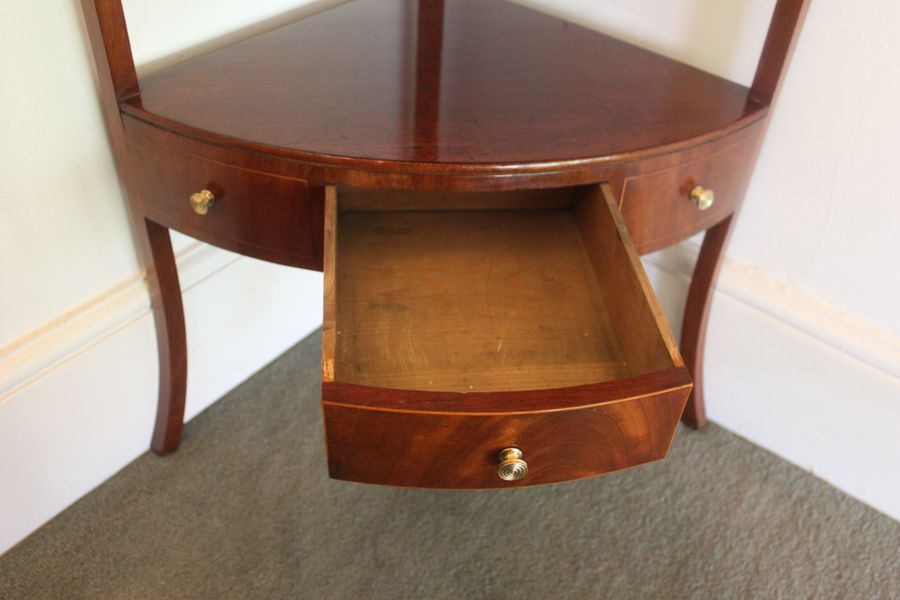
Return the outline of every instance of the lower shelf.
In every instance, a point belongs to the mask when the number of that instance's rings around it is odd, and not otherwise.
[[[323,361],[323,400],[331,476],[341,479],[396,485],[473,488],[536,484],[583,478],[664,457],[690,390],[690,380],[607,188],[591,186],[544,192],[548,197],[535,206],[533,194],[517,209],[514,197],[467,195],[459,210],[452,197],[425,203],[431,210],[410,210],[402,201],[392,206],[382,193],[372,193],[370,206],[358,190],[342,211],[341,190],[329,189],[326,202],[326,306]],[[505,448],[519,448],[530,468],[523,479],[508,482],[498,476],[498,454]]]

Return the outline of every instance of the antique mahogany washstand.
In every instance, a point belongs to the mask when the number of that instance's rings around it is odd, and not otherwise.
[[[325,273],[322,398],[330,474],[340,479],[397,485],[462,488],[504,487],[565,481],[604,473],[664,457],[680,418],[698,428],[705,424],[702,391],[703,344],[712,288],[809,0],[778,0],[753,84],[747,88],[598,33],[502,0],[356,0],[138,80],[120,0],[81,0],[99,79],[102,105],[150,288],[158,338],[160,370],[159,404],[152,449],[161,455],[175,450],[182,434],[187,370],[183,308],[169,228],[247,256]],[[637,257],[706,231],[686,302],[680,355]]]

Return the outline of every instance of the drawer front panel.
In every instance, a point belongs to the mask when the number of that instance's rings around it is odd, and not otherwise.
[[[667,168],[626,178],[622,192],[621,211],[637,250],[643,254],[665,247],[713,226],[735,211],[740,203],[752,170],[758,130],[754,129],[703,146],[685,154],[686,162]],[[707,210],[701,210],[691,198],[691,192],[697,185],[715,192],[715,202]]]
[[[330,473],[336,479],[401,486],[452,488],[488,488],[544,484],[588,477],[664,458],[691,388],[690,379],[634,250],[608,185],[567,192],[572,204],[556,210],[385,211],[380,196],[358,195],[349,209],[340,212],[338,189],[327,189],[324,234],[325,286],[323,340],[323,404]],[[500,452],[522,450],[530,471],[524,479],[511,482],[498,476]]]
[[[138,191],[145,216],[166,226],[211,244],[252,257],[299,267],[321,269],[321,241],[318,245],[313,241],[322,237],[314,231],[317,222],[321,226],[322,188],[309,188],[305,179],[267,172],[205,157],[192,150],[157,142],[141,135],[134,135],[129,141],[134,158]],[[189,202],[191,195],[205,190],[210,191],[215,199],[206,214],[198,214]],[[317,218],[311,213],[317,203],[319,214]]]
[[[500,488],[545,484],[589,477],[664,458],[681,414],[690,385],[638,398],[571,410],[501,415],[484,415],[382,411],[362,409],[355,406],[325,403],[324,410],[330,474],[337,479],[402,486],[448,488]],[[520,481],[505,481],[498,476],[499,453],[508,446],[522,449],[529,473]]]

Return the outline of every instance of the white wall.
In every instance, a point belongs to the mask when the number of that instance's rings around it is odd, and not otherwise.
[[[900,130],[895,106],[900,105],[900,5],[891,0],[871,0],[863,11],[849,3],[815,0],[725,265],[710,324],[707,376],[709,411],[714,420],[804,467],[894,517],[900,519],[900,319],[900,278],[895,277],[900,200],[888,186]],[[36,0],[3,4],[0,27],[0,285],[0,553],[143,452],[149,441],[156,394],[156,356],[149,306],[137,265],[97,104],[91,69],[74,1]],[[188,415],[198,412],[320,323],[321,277],[240,258],[179,236],[176,245],[185,294],[190,352]],[[749,83],[774,0],[521,0],[743,82]],[[139,69],[145,73],[184,56],[184,50],[223,36],[226,42],[248,33],[230,33],[248,24],[292,18],[334,2],[291,0],[222,1],[126,0]],[[688,243],[648,258],[647,265],[677,330],[684,289],[697,248]]]
[[[94,79],[76,1],[33,0],[3,3],[0,12],[0,232],[0,554],[146,450],[149,444],[157,394],[156,346],[147,293],[140,274],[97,100]],[[321,324],[321,275],[262,263],[175,236],[185,302],[189,346],[188,417],[194,415]],[[328,2],[304,0],[190,0],[127,0],[125,5],[139,70],[145,72],[186,56],[185,49],[224,35],[227,42],[248,33],[229,33],[262,20],[265,27],[323,8]]]
[[[896,264],[900,256],[900,196],[894,178],[900,135],[900,2],[892,0],[859,3],[812,0],[811,8],[738,223],[712,309],[706,363],[708,412],[714,421],[797,464],[895,518],[900,519],[900,285]],[[600,29],[749,86],[775,0],[519,0],[524,3]],[[697,246],[689,242],[647,258],[645,262],[676,330]]]

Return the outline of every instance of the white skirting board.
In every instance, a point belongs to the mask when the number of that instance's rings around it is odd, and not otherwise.
[[[849,494],[900,520],[900,343],[734,261],[726,261],[714,300],[706,360],[706,395],[710,418],[736,433],[813,472]],[[0,350],[0,554],[147,450],[155,411],[157,363],[152,321],[144,285],[138,275]],[[321,324],[322,275],[261,263],[194,243],[178,254],[185,300],[189,348],[188,417],[192,417]],[[678,329],[688,279],[696,256],[696,245],[688,242],[644,260],[674,328]]]
[[[136,275],[93,300],[0,349],[0,554],[8,549],[147,450],[155,416],[158,371],[154,329],[146,288],[140,276]],[[189,351],[187,418],[194,416],[322,324],[322,274],[266,264],[194,242],[177,255],[184,295]]]
[[[710,419],[754,443],[811,472],[845,492],[900,521],[900,340],[819,302],[736,261],[725,260],[712,304],[705,357],[705,398]],[[646,268],[673,327],[679,328],[688,282],[698,250],[697,244],[687,242],[645,258]]]

